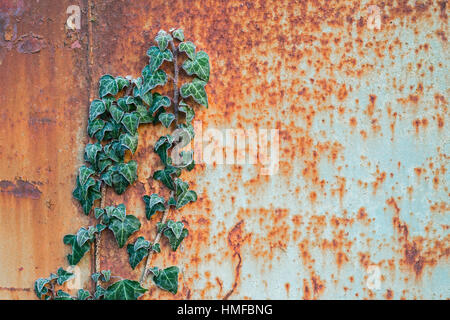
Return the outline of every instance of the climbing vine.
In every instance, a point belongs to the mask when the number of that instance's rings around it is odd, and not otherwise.
[[[194,164],[192,151],[177,152],[194,138],[193,120],[195,115],[194,109],[187,103],[195,103],[208,107],[205,87],[209,79],[210,70],[209,57],[204,51],[196,51],[196,47],[191,41],[185,41],[182,28],[169,32],[159,31],[155,39],[156,45],[148,48],[149,64],[144,67],[141,77],[136,78],[105,75],[100,78],[98,91],[99,97],[90,103],[87,133],[94,141],[86,145],[84,155],[86,164],[79,168],[73,197],[79,202],[85,215],[94,214],[96,225],[81,228],[74,234],[69,234],[63,237],[64,244],[71,246],[71,253],[66,257],[70,266],[76,265],[94,245],[94,272],[91,276],[95,290],[79,289],[75,297],[58,288],[75,275],[61,268],[47,278],[41,278],[35,281],[35,292],[39,299],[69,300],[104,299],[137,299],[148,290],[142,286],[150,274],[155,285],[174,294],[177,294],[179,268],[175,266],[160,268],[151,264],[153,254],[161,253],[160,238],[166,237],[172,251],[176,251],[189,232],[182,222],[169,219],[171,213],[198,199],[197,195],[181,177],[182,170],[193,170]],[[127,243],[130,237],[141,229],[141,223],[137,217],[127,213],[125,205],[105,206],[104,202],[109,187],[120,195],[137,180],[137,162],[133,160],[126,161],[126,154],[133,155],[138,147],[138,125],[160,123],[166,128],[174,128],[173,132],[159,138],[154,145],[154,150],[159,156],[164,168],[153,173],[153,177],[169,189],[171,194],[168,200],[156,193],[143,196],[146,219],[150,221],[157,212],[163,212],[161,221],[156,223],[156,237],[151,241],[142,236],[137,237],[134,243]],[[112,276],[110,270],[100,270],[99,255],[101,234],[108,231],[112,232],[119,248],[126,246],[130,265],[133,270],[142,264],[142,272],[139,281]],[[153,91],[159,86],[164,86],[170,79],[173,83],[173,94],[171,98]],[[160,68],[165,63],[173,63],[173,76],[168,75]],[[194,78],[180,86],[179,77],[181,71]]]

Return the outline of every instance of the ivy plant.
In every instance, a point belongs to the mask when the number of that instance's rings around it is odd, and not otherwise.
[[[165,238],[172,251],[176,251],[189,233],[183,222],[168,219],[170,214],[197,200],[197,195],[181,177],[183,170],[192,170],[195,166],[191,152],[181,152],[174,155],[183,160],[181,164],[170,156],[180,142],[180,131],[184,132],[184,146],[194,138],[193,120],[195,115],[194,105],[209,106],[205,88],[210,76],[209,56],[203,51],[199,51],[191,41],[185,41],[183,29],[174,29],[169,32],[160,30],[156,36],[154,45],[146,51],[150,62],[143,68],[139,78],[104,75],[99,80],[98,97],[91,102],[88,116],[87,133],[91,140],[84,148],[85,164],[78,169],[73,196],[79,203],[84,214],[93,216],[96,221],[93,225],[81,228],[74,234],[65,235],[62,241],[72,249],[67,256],[68,265],[77,265],[94,245],[95,272],[91,275],[94,290],[79,289],[76,296],[57,288],[75,276],[61,267],[56,274],[35,281],[35,293],[39,299],[69,300],[106,299],[134,300],[140,297],[148,290],[143,287],[148,276],[152,275],[152,280],[157,287],[175,294],[178,290],[179,267],[173,266],[161,269],[151,264],[153,254],[161,252],[160,240]],[[154,171],[152,178],[168,188],[170,195],[167,200],[160,194],[143,195],[146,219],[150,221],[161,212],[163,217],[156,224],[156,236],[152,242],[140,235],[131,243],[129,238],[140,231],[141,221],[134,215],[127,213],[125,204],[104,206],[108,187],[120,196],[138,179],[138,162],[128,159],[137,151],[139,138],[138,133],[139,125],[160,125],[174,132],[163,135],[154,143],[153,150],[161,159],[162,168]],[[139,281],[112,276],[110,270],[100,270],[99,263],[100,240],[102,232],[112,232],[119,248],[126,246],[131,269],[135,269],[144,261]],[[169,81],[173,81],[173,94],[169,97],[155,91],[158,87],[166,85]],[[173,74],[169,75],[161,68],[166,64],[172,64]],[[192,80],[180,83],[180,72]]]

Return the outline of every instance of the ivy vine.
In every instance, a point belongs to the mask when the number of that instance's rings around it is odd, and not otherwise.
[[[71,253],[66,257],[70,266],[77,265],[94,244],[95,271],[91,276],[95,288],[93,292],[80,288],[75,297],[58,288],[75,275],[61,268],[47,278],[41,278],[35,281],[34,289],[38,298],[60,300],[113,299],[130,300],[140,298],[147,290],[142,286],[150,274],[155,285],[174,294],[177,294],[179,267],[173,266],[161,269],[151,264],[153,254],[161,252],[160,241],[164,236],[174,252],[189,234],[182,221],[168,220],[169,212],[180,209],[189,203],[197,200],[197,195],[181,177],[182,169],[191,171],[195,166],[192,151],[178,153],[184,162],[181,166],[169,156],[169,150],[175,151],[181,137],[173,132],[159,138],[154,145],[154,150],[159,156],[164,168],[153,173],[153,179],[158,180],[171,191],[169,200],[157,194],[143,196],[146,217],[149,221],[158,212],[164,212],[161,221],[156,223],[157,233],[153,241],[146,240],[144,236],[137,237],[134,243],[127,243],[130,237],[141,229],[141,223],[137,217],[127,213],[125,205],[105,206],[104,202],[108,186],[120,195],[137,180],[137,161],[125,161],[125,154],[135,154],[138,146],[138,127],[142,124],[161,124],[165,127],[183,131],[189,142],[194,138],[193,120],[195,115],[194,109],[188,104],[193,102],[208,107],[207,95],[205,89],[210,73],[209,56],[203,51],[196,52],[196,47],[191,41],[185,41],[183,30],[177,29],[170,32],[159,31],[155,39],[156,45],[148,49],[149,64],[142,69],[142,76],[137,78],[103,75],[99,80],[98,98],[90,103],[87,133],[94,141],[86,145],[84,153],[85,165],[79,168],[73,197],[80,202],[84,214],[89,215],[92,211],[96,221],[95,225],[80,228],[75,234],[69,234],[63,237],[64,244],[71,246]],[[130,265],[133,270],[144,260],[141,277],[138,281],[112,276],[110,270],[99,270],[99,247],[101,235],[108,230],[112,232],[119,248],[126,246]],[[154,89],[167,83],[169,77],[173,82],[173,94],[172,98],[156,93]],[[165,62],[173,64],[173,76],[169,76],[160,68]],[[193,80],[179,85],[179,74],[182,69]],[[184,122],[180,122],[180,112],[184,113]],[[180,58],[185,60],[180,66]]]

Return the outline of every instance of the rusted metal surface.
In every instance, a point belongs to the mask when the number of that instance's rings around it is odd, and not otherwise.
[[[32,282],[66,264],[67,247],[62,244],[62,237],[89,223],[71,195],[85,142],[89,98],[95,93],[97,80],[103,73],[137,76],[147,61],[145,51],[160,28],[184,27],[186,35],[210,55],[212,74],[207,88],[210,108],[196,111],[204,129],[278,129],[280,134],[279,171],[274,176],[259,175],[261,165],[198,165],[194,171],[183,176],[199,194],[199,201],[184,208],[176,219],[182,219],[191,231],[180,252],[162,251],[153,262],[161,267],[176,264],[181,267],[180,290],[175,297],[152,286],[144,298],[193,299],[203,298],[348,299],[450,298],[448,172],[448,1],[209,1],[28,1],[0,0],[0,298],[33,298]],[[166,191],[149,177],[160,164],[151,146],[164,131],[151,127],[139,128],[140,144],[135,158],[139,164],[139,181],[120,197],[108,192],[106,204],[126,203],[127,210],[137,215],[144,226],[139,234],[151,239],[158,216],[146,222],[142,195]],[[140,270],[130,271],[125,250],[118,250],[110,234],[103,240],[102,267],[120,275],[138,279]],[[67,6],[77,3],[82,9],[81,30],[72,31],[65,28]],[[368,7],[374,3],[381,9],[381,29],[367,28]],[[374,266],[379,268],[380,280],[378,288],[368,285]],[[79,265],[86,281],[91,266],[88,256]]]

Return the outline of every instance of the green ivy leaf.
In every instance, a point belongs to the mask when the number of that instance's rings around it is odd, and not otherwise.
[[[174,266],[161,270],[154,269],[152,270],[154,273],[153,280],[157,286],[174,294],[178,293],[177,292],[178,286],[178,275],[179,271],[178,267]]]
[[[103,101],[101,100],[96,99],[92,101],[90,105],[89,117],[89,121],[91,121],[95,119],[97,117],[102,114],[106,111],[106,107]]]
[[[102,98],[107,95],[110,94],[114,96],[118,93],[118,86],[113,76],[109,75],[105,75],[101,77],[99,84],[99,94],[100,98]]]
[[[179,51],[181,52],[185,52],[191,60],[195,58],[195,53],[196,47],[192,42],[188,41],[186,42],[181,42],[179,45]]]
[[[149,67],[149,71],[153,73],[155,71],[160,67],[165,60],[171,62],[173,58],[173,55],[171,51],[167,49],[163,51],[161,51],[158,47],[154,46],[150,48],[149,48],[147,52],[147,54],[150,58]]]
[[[154,251],[158,253],[159,253],[161,252],[160,245],[159,243],[155,243],[157,244],[153,244],[152,249]]]
[[[83,227],[81,228],[80,228],[76,235],[77,239],[78,246],[82,246],[87,242],[93,240],[93,234],[87,229]]]
[[[207,96],[206,92],[204,88],[206,86],[206,82],[202,80],[195,78],[192,82],[188,83],[182,85],[180,89],[181,96],[184,98],[189,98],[187,97],[192,96],[196,102],[208,108],[208,103]]]
[[[167,135],[159,138],[154,147],[154,151],[160,156],[161,160],[164,164],[167,164],[168,158],[167,152],[170,147],[171,147],[173,142],[173,138],[169,135]]]
[[[86,167],[87,166],[83,166],[79,168],[79,180],[80,184],[85,185],[90,176],[94,174],[96,172],[90,168]]]
[[[41,299],[44,294],[45,296],[48,292],[48,288],[44,286],[49,283],[49,280],[44,278],[40,278],[35,281],[34,288],[35,293],[38,298]]]
[[[193,109],[182,100],[179,104],[179,111],[184,112],[186,115],[186,122],[190,123],[194,119],[195,113]]]
[[[132,111],[133,107],[132,108],[134,101],[133,97],[129,96],[125,97],[122,97],[117,100],[117,104],[120,109],[124,112],[128,112]]]
[[[59,290],[58,289],[57,294],[54,298],[54,300],[73,300],[72,296],[69,294],[61,290]]]
[[[144,294],[147,290],[140,286],[139,282],[126,279],[122,280],[116,282],[107,288],[105,292],[104,291],[104,296],[106,300],[135,300]]]
[[[157,43],[160,50],[163,51],[167,48],[169,41],[173,40],[172,39],[171,35],[164,31],[165,30],[160,30],[155,38],[156,43]]]
[[[109,225],[109,229],[113,232],[116,239],[120,248],[122,248],[128,239],[132,234],[140,229],[141,224],[135,216],[131,215],[127,215],[123,222],[118,219],[113,219],[111,224]]]
[[[120,123],[122,118],[124,114],[124,111],[116,105],[112,104],[110,108],[109,107],[109,111],[113,119],[118,123]]]
[[[171,104],[171,102],[169,98],[158,93],[154,93],[156,94],[153,94],[153,101],[150,110],[151,114],[153,114],[157,111],[162,107],[169,107]]]
[[[129,184],[132,184],[137,178],[137,162],[133,160],[132,160],[127,163],[122,163],[118,165],[118,170],[121,175],[127,180]]]
[[[171,113],[161,113],[158,118],[161,123],[167,128],[169,127],[171,123],[175,120],[175,115]]]
[[[101,275],[101,273],[99,272],[95,272],[97,273],[93,273],[91,276],[92,280],[96,283],[97,283]]]
[[[173,251],[176,251],[179,246],[183,240],[188,234],[188,230],[185,228],[181,230],[181,233],[179,237],[177,238],[174,233],[171,229],[167,228],[164,232],[164,235],[168,238],[169,242],[170,245]]]
[[[121,174],[118,171],[118,169],[116,165],[115,167],[111,167],[103,176],[102,174],[102,180],[113,188],[117,194],[121,194],[126,191],[127,187],[130,185],[126,178]]]
[[[102,98],[102,100],[106,107],[106,111],[107,109],[109,112],[110,107],[115,100],[115,97],[111,96],[106,96]]]
[[[143,238],[145,237],[138,237],[135,243],[133,244],[129,244],[127,247],[127,251],[129,255],[129,262],[133,270],[134,269],[135,269],[138,264],[142,261],[142,259],[148,255],[149,250],[151,243],[148,241]]]
[[[104,288],[99,285],[97,285],[96,288],[96,290],[94,294],[94,298],[98,300],[99,299],[104,296],[104,295],[106,291]]]
[[[151,90],[155,88],[157,86],[163,86],[167,81],[167,76],[165,72],[163,70],[159,69],[153,72],[151,70],[148,64],[143,70],[142,72],[143,78],[144,81],[141,89],[140,90],[140,95],[141,97]]]
[[[120,141],[112,141],[112,142],[104,146],[104,154],[110,159],[116,162],[123,162],[124,158],[125,148]]]
[[[111,278],[111,271],[109,270],[102,270],[101,272],[103,277],[102,280],[103,281],[105,282],[109,282]]]
[[[92,137],[105,126],[106,122],[104,120],[100,119],[95,119],[93,120],[88,122],[88,128],[87,128],[89,137]]]
[[[137,112],[134,112],[130,113],[126,113],[123,117],[121,122],[129,133],[132,135],[134,135],[137,133],[137,129],[139,125],[139,116]]]
[[[119,204],[118,206],[113,209],[110,216],[119,219],[120,221],[124,221],[126,217],[126,208],[124,204]]]
[[[120,91],[124,88],[129,86],[130,85],[130,81],[123,77],[119,76],[115,78],[115,82],[116,81],[118,87],[118,91]]]
[[[136,152],[138,144],[138,135],[131,135],[127,133],[123,133],[119,138],[119,140],[122,145],[123,146],[129,150],[134,154]]]
[[[201,79],[205,81],[209,81],[210,70],[209,57],[207,53],[203,51],[199,51],[195,56],[194,58],[188,59],[184,62],[182,66],[185,71],[186,71],[188,75],[192,75],[195,74]]]
[[[91,296],[89,291],[83,289],[79,289],[77,295],[77,299],[80,300],[86,300]]]
[[[89,162],[93,167],[97,167],[97,157],[98,153],[102,151],[102,147],[100,143],[98,142],[94,144],[87,144],[85,148],[85,150],[84,157],[85,161]]]
[[[184,41],[184,33],[183,29],[178,29],[172,32],[173,37],[179,40],[180,41]]]
[[[63,243],[67,245],[71,245],[72,247],[72,253],[67,256],[68,261],[70,266],[71,265],[76,265],[82,258],[85,254],[87,252],[90,250],[90,242],[87,242],[80,246],[78,244],[76,235],[73,235],[69,234],[65,236],[64,235]]]
[[[177,239],[180,238],[181,235],[184,228],[184,224],[181,221],[175,222],[171,220],[168,220],[167,225],[168,228],[173,231],[173,232]]]
[[[79,181],[79,175],[77,178],[77,184],[76,189],[72,192],[75,199],[79,200],[83,208],[85,214],[88,215],[92,206],[94,201],[101,198],[100,185],[100,181],[97,181],[91,177],[87,180],[86,184],[81,185]]]
[[[192,190],[188,190],[188,184],[180,179],[177,178],[175,181],[177,194],[177,201],[176,208],[179,209],[190,202],[194,202],[197,200],[197,196],[196,192]]]
[[[138,113],[139,117],[139,123],[141,124],[152,123],[154,120],[154,118],[150,112],[147,108],[147,107],[141,104],[137,106],[136,111]]]
[[[165,207],[164,205],[165,201],[163,197],[161,197],[157,194],[153,194],[150,196],[145,195],[143,198],[144,202],[145,202],[146,208],[145,210],[147,219],[151,220],[150,219],[157,211],[161,211],[161,212],[165,211]]]
[[[166,169],[156,171],[154,172],[153,179],[161,181],[165,186],[174,191],[175,189],[175,185],[172,176],[174,173],[177,177],[181,173],[179,169],[171,166],[169,166],[165,168]]]

